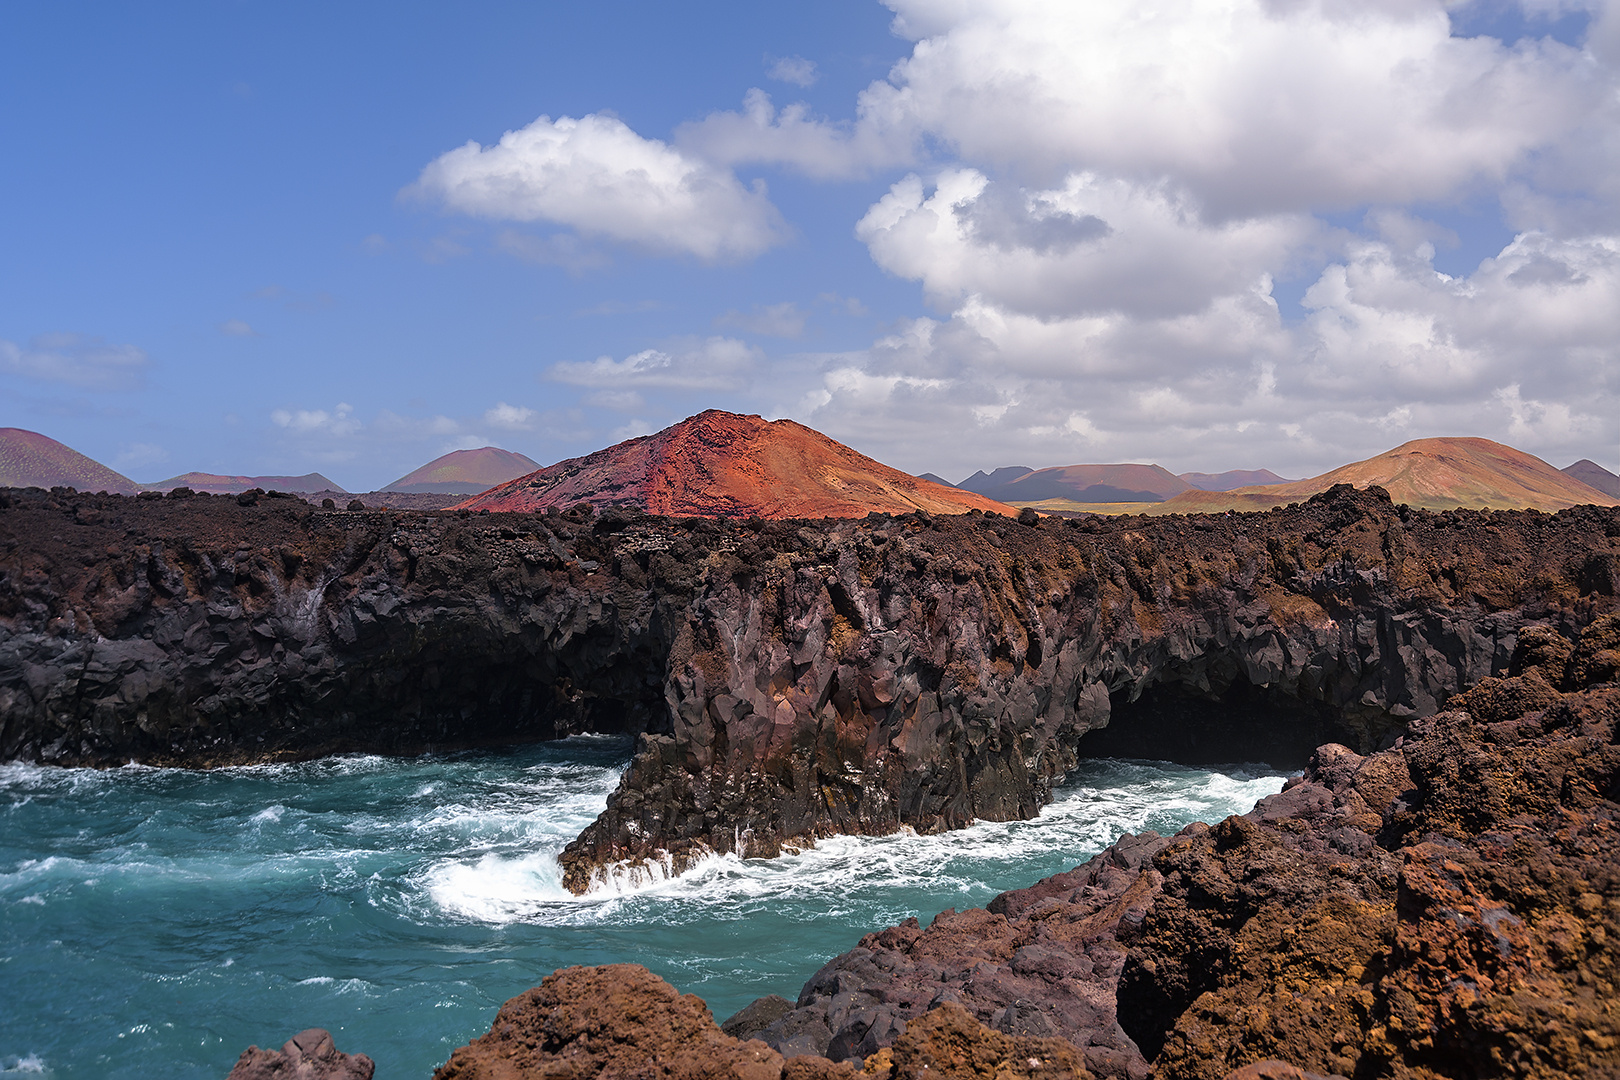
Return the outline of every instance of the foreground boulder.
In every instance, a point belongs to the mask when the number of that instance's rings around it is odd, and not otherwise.
[[[330,1033],[324,1029],[312,1028],[299,1033],[286,1042],[280,1051],[262,1049],[252,1045],[242,1055],[226,1080],[372,1080],[375,1068],[373,1061],[364,1054],[345,1054],[338,1050]]]
[[[1016,1039],[985,1028],[958,1006],[945,1006],[915,1021],[894,1045],[864,1063],[864,1068],[809,1055],[786,1058],[760,1041],[735,1039],[718,1028],[703,1001],[692,995],[683,995],[638,964],[565,968],[502,1006],[488,1034],[459,1049],[434,1074],[435,1080],[653,1080],[882,1080],[926,1074],[946,1080],[1087,1080],[1075,1049],[1058,1039]]]

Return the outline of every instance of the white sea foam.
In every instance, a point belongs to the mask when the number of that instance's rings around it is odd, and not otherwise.
[[[37,1054],[29,1054],[25,1056],[0,1059],[0,1074],[19,1074],[42,1075],[49,1071],[44,1062]]]
[[[1282,777],[1259,768],[1234,767],[1225,772],[1190,769],[1157,762],[1090,763],[1034,821],[979,822],[965,829],[925,837],[907,829],[882,837],[836,836],[776,860],[709,854],[677,876],[667,855],[597,869],[585,897],[575,897],[562,887],[556,854],[590,818],[591,806],[569,807],[579,815],[566,824],[547,814],[539,822],[509,807],[497,813],[537,826],[533,840],[550,842],[528,847],[512,830],[491,826],[489,810],[479,806],[442,807],[436,823],[483,821],[486,843],[477,853],[437,860],[413,882],[444,916],[484,923],[599,924],[630,917],[622,905],[654,905],[658,918],[746,918],[750,910],[813,898],[805,918],[837,918],[878,900],[885,890],[920,890],[937,897],[985,895],[1010,863],[1046,862],[1054,872],[1080,863],[1128,832],[1172,830],[1191,820],[1215,820],[1250,809],[1258,799],[1281,789]]]

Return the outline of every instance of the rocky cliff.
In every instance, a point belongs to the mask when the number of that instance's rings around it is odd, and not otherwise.
[[[1515,649],[1508,678],[1487,678],[1436,716],[1415,720],[1393,747],[1364,756],[1336,743],[1318,748],[1307,771],[1249,813],[1168,836],[1127,836],[1085,864],[966,912],[944,911],[925,929],[915,920],[868,935],[810,979],[795,1002],[762,998],[716,1028],[703,1006],[632,966],[562,970],[503,1007],[488,1035],[457,1051],[437,1077],[669,1076],[766,1080],[908,1080],[930,1074],[985,1080],[1059,1075],[1171,1080],[1274,1080],[1611,1077],[1620,1074],[1620,630],[1620,615],[1594,621],[1574,644],[1549,626],[1527,628]]]
[[[1504,670],[1528,621],[1569,635],[1618,604],[1620,519],[1615,510],[1427,514],[1396,507],[1380,492],[1341,488],[1269,514],[1071,522],[990,515],[872,517],[852,521],[674,520],[634,514],[420,514],[316,509],[294,498],[127,498],[29,490],[0,493],[0,757],[67,763],[222,763],[363,749],[384,752],[549,738],[584,730],[640,733],[640,749],[607,810],[563,855],[569,887],[584,891],[599,874],[666,873],[714,851],[766,856],[830,833],[937,830],[1034,814],[1079,754],[1137,753],[1209,760],[1305,761],[1312,747],[1333,740],[1371,752],[1466,688]]]

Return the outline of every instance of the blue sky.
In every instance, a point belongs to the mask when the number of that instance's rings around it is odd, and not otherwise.
[[[43,431],[143,481],[189,471],[326,474],[353,491],[379,486],[449,449],[493,443],[550,463],[715,407],[795,418],[899,467],[957,478],[982,467],[1155,460],[1176,471],[1264,467],[1304,476],[1421,436],[1478,433],[1564,463],[1583,456],[1620,469],[1620,15],[1610,5],[1552,0],[1454,5],[1296,0],[1080,5],[1039,0],[823,0],[813,4],[312,4],[6,5],[0,16],[0,424]]]

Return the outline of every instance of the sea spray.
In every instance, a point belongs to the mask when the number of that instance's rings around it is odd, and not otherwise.
[[[816,967],[873,929],[949,907],[964,908],[1082,861],[1127,830],[1173,831],[1191,820],[1217,820],[1280,788],[1283,779],[1262,769],[1197,769],[1143,762],[1087,762],[1039,817],[929,836],[833,837],[774,861],[712,856],[674,878],[658,871],[607,881],[582,899],[562,889],[556,855],[604,806],[631,752],[623,740],[586,738],[514,750],[404,759],[358,756],[203,772],[138,767],[103,771],[0,765],[0,1054],[0,1064],[60,1077],[143,1077],[160,1067],[168,1076],[218,1078],[248,1044],[277,1045],[303,1026],[328,1026],[341,1046],[373,1055],[382,1075],[427,1075],[454,1047],[485,1030],[498,1005],[557,967],[634,960],[706,999],[720,1017],[767,991],[792,995]]]

